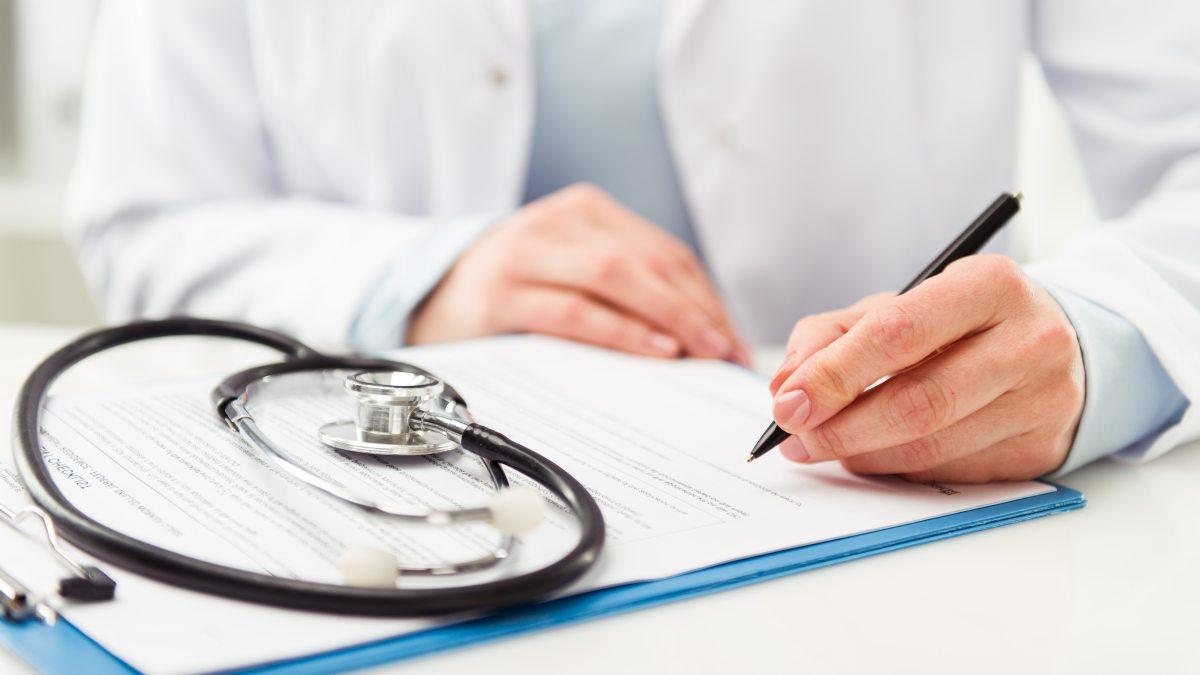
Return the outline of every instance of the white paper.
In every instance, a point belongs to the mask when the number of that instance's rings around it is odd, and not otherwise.
[[[647,360],[538,337],[514,337],[403,351],[397,357],[425,366],[460,391],[478,419],[563,466],[583,482],[603,506],[610,538],[599,566],[572,591],[668,576],[732,560],[1048,492],[1053,488],[1037,482],[955,487],[914,485],[898,479],[854,477],[835,466],[805,467],[790,464],[774,454],[748,465],[744,456],[769,420],[770,400],[762,377],[725,363]],[[354,544],[386,545],[417,564],[480,555],[495,539],[486,527],[448,530],[382,522],[302,485],[248,446],[216,420],[207,397],[214,380],[193,380],[144,389],[53,400],[44,420],[46,459],[67,496],[92,516],[125,532],[199,557],[277,575],[336,582],[341,551]],[[436,622],[320,615],[251,605],[167,587],[107,565],[120,585],[116,602],[63,607],[63,615],[115,654],[143,671],[172,672],[229,668],[309,654],[425,628]],[[287,396],[259,406],[255,413],[265,430],[328,478],[419,508],[480,505],[490,491],[479,460],[462,452],[430,458],[381,459],[333,454],[316,441],[316,428],[331,419],[350,417],[353,403],[333,385],[320,394]],[[548,522],[524,540],[508,573],[538,565],[572,545],[573,522],[553,508]],[[45,555],[6,528],[0,528],[1,561],[10,570],[48,579]],[[13,476],[0,470],[0,501],[17,504],[22,499]]]

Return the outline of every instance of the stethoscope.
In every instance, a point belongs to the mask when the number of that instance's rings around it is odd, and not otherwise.
[[[88,333],[50,355],[31,373],[20,390],[15,416],[13,448],[18,472],[43,519],[73,545],[98,558],[168,584],[247,601],[308,610],[373,615],[414,616],[493,608],[541,599],[581,577],[597,561],[606,536],[601,509],[582,484],[556,464],[499,433],[473,421],[461,396],[426,370],[403,362],[320,353],[286,335],[238,322],[186,318],[131,323]],[[57,377],[79,361],[116,346],[148,339],[177,336],[225,337],[251,342],[278,350],[285,360],[245,370],[227,377],[212,391],[211,400],[221,421],[293,477],[318,490],[371,513],[396,520],[438,526],[485,522],[501,533],[499,544],[485,556],[433,566],[404,566],[387,550],[354,548],[345,552],[342,567],[344,585],[298,580],[249,571],[192,557],[129,536],[93,519],[69,502],[54,482],[41,454],[40,415],[48,390]],[[424,455],[462,449],[479,456],[497,493],[487,506],[412,513],[316,474],[264,433],[250,410],[258,389],[291,373],[341,374],[343,388],[356,400],[355,420],[334,420],[320,427],[320,442],[339,451],[385,455]],[[578,521],[577,542],[558,559],[531,571],[477,582],[430,587],[397,587],[398,577],[469,577],[469,573],[492,568],[511,556],[517,534],[530,530],[542,519],[543,501],[534,490],[509,486],[504,466],[525,475],[560,500]]]

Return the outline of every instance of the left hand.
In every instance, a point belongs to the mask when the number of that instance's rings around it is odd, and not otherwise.
[[[1066,458],[1083,408],[1084,370],[1080,348],[1072,325],[1053,298],[1007,257],[979,254],[960,260],[904,295],[876,295],[845,309],[805,318],[796,324],[789,342],[789,356],[769,386],[775,396],[774,417],[783,429],[794,435],[779,448],[787,458],[804,463],[838,460],[851,471],[869,474],[901,474],[914,481],[976,483],[1034,478],[1055,470]],[[876,380],[891,375],[889,380],[865,392]]]

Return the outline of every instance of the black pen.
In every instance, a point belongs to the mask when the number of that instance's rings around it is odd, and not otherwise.
[[[948,246],[915,277],[899,294],[906,293],[927,279],[940,273],[950,264],[959,259],[976,253],[1019,211],[1022,195],[1018,192],[1002,194],[995,200]],[[750,462],[760,457],[783,442],[790,434],[772,422],[756,443],[747,460]]]

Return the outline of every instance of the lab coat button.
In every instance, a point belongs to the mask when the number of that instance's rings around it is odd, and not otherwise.
[[[738,140],[736,130],[730,125],[724,124],[717,127],[714,133],[714,139],[718,147],[726,151],[733,151],[737,149],[738,145]]]
[[[488,79],[494,88],[499,89],[503,88],[507,84],[508,78],[508,74],[506,70],[499,66],[493,66],[488,72]]]

